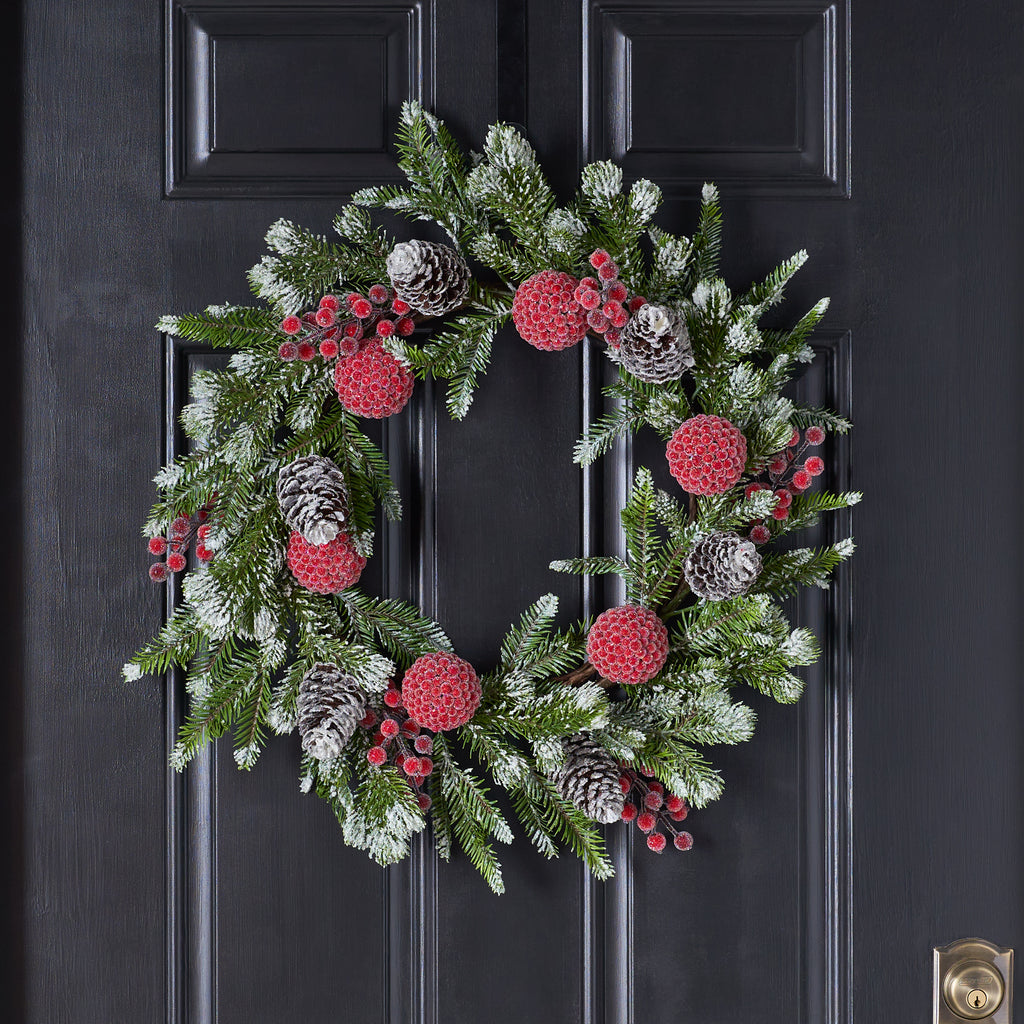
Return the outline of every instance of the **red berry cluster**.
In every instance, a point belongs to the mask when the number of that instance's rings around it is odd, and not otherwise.
[[[627,288],[619,279],[619,268],[604,249],[597,249],[591,255],[589,261],[597,274],[597,278],[589,276],[582,279],[574,292],[574,296],[587,312],[587,326],[596,333],[603,335],[606,341],[613,346],[617,345],[622,330],[628,322],[630,315],[647,302],[641,295],[630,298]]]
[[[367,752],[367,761],[376,768],[391,762],[405,774],[414,790],[420,810],[426,811],[431,805],[430,797],[419,788],[433,770],[433,763],[430,757],[433,745],[432,735],[426,731],[403,710],[401,693],[391,681],[383,697],[383,706],[370,706],[360,724],[364,729],[373,730],[373,744]]]
[[[279,357],[285,361],[312,361],[318,352],[326,361],[353,355],[359,351],[365,339],[395,335],[407,337],[413,333],[415,326],[410,305],[397,298],[392,289],[382,284],[374,284],[365,295],[353,292],[344,298],[344,310],[338,297],[329,294],[321,297],[318,310],[285,317],[279,328],[289,337],[278,348]]]
[[[214,552],[203,543],[208,537],[212,527],[206,522],[217,497],[215,493],[210,501],[196,512],[194,516],[180,515],[173,520],[166,536],[153,536],[148,541],[148,552],[157,557],[166,556],[163,561],[156,562],[149,567],[149,577],[154,582],[164,582],[171,575],[184,569],[187,562],[186,555],[195,540],[195,555],[199,561],[205,563],[212,559]]]
[[[404,674],[401,693],[403,705],[416,722],[436,732],[453,729],[470,722],[481,702],[482,688],[474,668],[467,661],[447,652],[437,652],[424,655],[417,659]]]
[[[713,415],[699,414],[683,422],[675,431],[667,446],[666,453],[671,474],[688,493],[699,495],[714,495],[723,493],[735,485],[742,477],[747,457],[747,441],[741,431],[726,419]]]
[[[341,532],[331,541],[322,545],[311,544],[297,531],[292,531],[287,549],[287,561],[290,569],[298,583],[306,589],[323,594],[337,593],[353,585],[358,581],[367,559],[357,551],[347,533]]]
[[[596,619],[587,636],[586,649],[588,660],[601,675],[614,682],[630,685],[646,683],[659,673],[666,660],[669,646],[668,633],[664,623],[654,611],[635,605],[626,605],[606,610]]]
[[[825,466],[823,459],[815,455],[804,458],[808,447],[821,445],[825,438],[825,430],[819,426],[811,426],[802,433],[797,427],[793,429],[787,448],[773,457],[763,475],[766,479],[749,484],[745,490],[746,498],[761,490],[772,489],[779,500],[771,515],[774,520],[780,522],[788,519],[794,495],[807,490],[813,484],[813,479],[824,472]],[[761,544],[770,540],[771,532],[763,521],[754,524],[748,536],[756,543]]]
[[[661,854],[668,844],[667,832],[676,850],[685,851],[693,847],[693,837],[689,832],[678,830],[676,825],[686,819],[690,810],[682,797],[672,794],[666,794],[662,784],[651,777],[654,773],[647,769],[642,769],[638,772],[624,766],[624,772],[620,778],[620,784],[626,798],[620,819],[626,822],[635,822],[640,831],[646,834],[648,850]]]

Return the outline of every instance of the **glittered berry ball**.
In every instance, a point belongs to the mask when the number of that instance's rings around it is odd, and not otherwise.
[[[677,428],[668,444],[666,453],[671,474],[688,493],[700,495],[722,494],[737,483],[743,474],[747,456],[747,442],[741,431],[724,418],[712,415],[699,414],[685,421]]]
[[[414,377],[406,366],[383,348],[379,341],[371,341],[358,352],[338,361],[335,368],[335,388],[342,405],[350,412],[363,417],[379,419],[398,413],[405,407],[413,391]]]
[[[646,683],[659,673],[667,657],[669,643],[667,630],[663,622],[653,611],[634,605],[625,605],[607,610],[596,619],[587,636],[586,650],[589,661],[601,675],[614,682],[630,685]]]
[[[544,270],[530,277],[517,288],[513,303],[512,317],[517,330],[522,338],[541,351],[556,351],[570,347],[580,342],[587,332],[586,312],[575,297],[574,292],[580,282],[565,272]]]
[[[479,706],[481,698],[481,686],[475,671],[469,663],[453,654],[444,651],[420,656],[405,673],[402,683],[403,703],[411,718],[424,727],[436,732],[453,729],[470,721]]]
[[[326,594],[339,592],[355,584],[366,564],[366,558],[357,551],[346,533],[340,533],[331,541],[322,545],[311,544],[297,531],[292,531],[287,550],[287,562],[295,578],[305,589]]]

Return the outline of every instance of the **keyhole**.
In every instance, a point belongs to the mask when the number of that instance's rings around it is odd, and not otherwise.
[[[987,996],[982,990],[975,990],[969,994],[968,1001],[971,1006],[975,1008],[980,1008],[984,1006],[987,1001]]]

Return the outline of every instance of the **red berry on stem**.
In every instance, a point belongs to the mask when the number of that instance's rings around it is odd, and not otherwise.
[[[661,808],[663,801],[662,794],[652,790],[645,795],[644,800],[645,807],[651,810],[658,810]]]
[[[635,296],[628,301],[628,308],[631,313],[637,312],[643,305],[647,304],[647,300],[641,296]]]
[[[376,713],[372,709],[367,711],[367,714],[359,721],[359,725],[364,728],[371,728],[376,725],[377,719]]]
[[[174,538],[181,538],[188,534],[191,524],[190,519],[185,516],[178,516],[172,522],[170,528],[170,535]]]
[[[385,737],[391,738],[397,735],[400,727],[397,721],[393,718],[388,717],[381,722],[380,731]]]
[[[605,282],[617,279],[619,272],[617,265],[610,260],[601,265],[598,269],[598,276],[600,280]]]
[[[770,473],[775,476],[778,476],[784,473],[788,467],[788,459],[783,455],[777,457],[770,462],[769,469]]]
[[[619,778],[620,787],[624,795],[628,795],[632,786],[632,781],[628,776],[624,775]]]
[[[157,562],[150,566],[149,571],[149,578],[154,582],[164,582],[168,577],[168,570],[166,564]]]
[[[686,807],[686,803],[683,798],[675,794],[671,794],[666,798],[665,805],[668,812],[678,812]]]
[[[171,552],[168,556],[166,562],[168,568],[172,573],[176,573],[185,568],[186,562],[185,556],[179,552]]]
[[[795,472],[792,477],[791,488],[797,491],[803,491],[810,487],[812,482],[811,474],[804,468]]]
[[[411,317],[403,316],[396,321],[395,330],[398,335],[402,337],[409,337],[415,332],[415,322]]]
[[[674,837],[674,845],[677,850],[684,851],[690,850],[693,846],[694,841],[692,835],[687,832],[682,832]]]
[[[197,533],[198,538],[203,539],[208,538],[212,530],[211,525],[205,523],[198,528]]]
[[[298,345],[297,355],[299,359],[304,362],[309,362],[315,357],[316,351],[313,345],[308,342],[303,342]]]
[[[638,810],[636,806],[630,803],[625,803],[621,815],[621,820],[627,822],[635,820],[638,814]]]
[[[280,359],[287,362],[295,360],[298,354],[298,346],[293,342],[284,342],[279,346],[278,353]]]
[[[613,301],[620,303],[624,303],[628,297],[628,292],[624,284],[617,282],[608,286],[605,290],[604,297],[606,300]]]
[[[196,557],[203,562],[207,562],[211,560],[214,552],[202,544],[198,544],[195,549]]]
[[[784,508],[789,508],[792,503],[793,497],[792,493],[787,489],[783,488],[775,491],[774,493],[778,500],[778,506]]]
[[[328,307],[321,307],[316,315],[316,321],[319,326],[324,327],[330,327],[335,323],[336,317],[334,310]]]
[[[432,737],[428,735],[422,734],[415,738],[413,745],[415,750],[421,754],[431,754],[433,745]]]
[[[382,284],[375,284],[369,288],[367,295],[371,302],[377,305],[383,304],[387,302],[390,296],[389,289]]]
[[[328,339],[321,342],[319,346],[320,355],[325,359],[330,360],[338,356],[339,352],[339,346],[337,341]]]
[[[381,746],[377,745],[370,748],[367,754],[367,759],[371,765],[380,766],[386,762],[387,758],[386,750]]]
[[[359,319],[366,319],[372,314],[373,310],[372,304],[365,298],[360,296],[349,306],[352,314]]]
[[[794,447],[799,444],[800,438],[800,432],[798,428],[794,428],[790,439],[788,443],[788,447]]]
[[[649,833],[656,827],[657,821],[655,814],[650,811],[644,811],[638,815],[636,820],[637,826],[642,832]]]
[[[319,301],[319,307],[326,308],[336,311],[340,308],[340,303],[338,298],[330,293],[322,297]]]
[[[812,477],[816,477],[820,475],[824,472],[825,466],[824,462],[819,456],[810,456],[805,462],[804,468]]]
[[[649,850],[659,854],[663,852],[666,847],[667,843],[665,835],[659,832],[652,832],[647,839],[647,845]]]
[[[417,796],[417,802],[420,809],[424,811],[428,810],[430,807],[432,802],[430,797],[424,793],[419,793]]]
[[[825,432],[823,428],[819,426],[811,426],[806,430],[805,437],[808,444],[813,446],[817,446],[823,443],[825,438]]]
[[[397,708],[401,703],[401,696],[399,691],[393,687],[389,687],[385,693],[383,699],[385,704],[391,708]]]
[[[295,335],[301,330],[302,322],[298,316],[290,315],[283,319],[281,323],[281,328],[283,332],[289,335]]]
[[[399,315],[404,315],[411,312],[411,305],[397,297],[392,300],[391,307],[393,312]]]
[[[380,319],[376,325],[376,332],[379,337],[384,338],[390,337],[394,333],[395,327],[395,322],[388,319]]]
[[[590,264],[596,269],[597,269],[609,262],[611,258],[607,251],[600,249],[596,249],[591,255],[589,259]]]
[[[151,554],[158,556],[164,554],[167,549],[167,540],[163,537],[151,537],[148,543],[148,549]]]
[[[419,774],[424,777],[429,776],[433,770],[433,761],[428,757],[421,757],[419,764]]]
[[[768,542],[771,536],[768,527],[762,524],[757,524],[750,530],[749,537],[755,544],[763,544]]]
[[[772,517],[777,521],[785,521],[789,516],[789,508],[779,505],[772,511]]]

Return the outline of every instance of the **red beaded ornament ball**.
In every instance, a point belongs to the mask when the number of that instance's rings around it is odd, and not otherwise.
[[[739,481],[743,473],[747,456],[747,442],[741,431],[727,420],[718,416],[701,414],[685,421],[677,428],[668,444],[666,453],[672,475],[689,494],[713,495],[725,492]]]
[[[587,333],[587,312],[575,298],[574,292],[579,282],[567,273],[554,270],[545,270],[531,276],[517,288],[513,302],[512,317],[517,330],[522,338],[540,350],[553,351],[564,349],[577,344]]]
[[[420,656],[405,673],[401,688],[403,703],[411,718],[420,725],[435,732],[452,729],[465,724],[472,718],[480,703],[482,690],[473,665],[451,653],[437,652]]]
[[[634,605],[625,605],[607,610],[596,619],[587,636],[586,650],[588,659],[597,671],[611,681],[629,685],[644,683],[655,677],[665,663],[669,645],[667,629],[657,614],[650,610]]]
[[[380,419],[400,412],[406,405],[413,391],[414,377],[407,367],[381,345],[379,341],[372,340],[358,352],[338,361],[335,368],[335,388],[342,405],[350,412],[363,417]]]
[[[367,559],[358,552],[347,534],[339,533],[334,540],[322,545],[311,544],[297,531],[292,531],[286,552],[288,565],[299,584],[309,590],[321,593],[337,593],[357,583]]]

